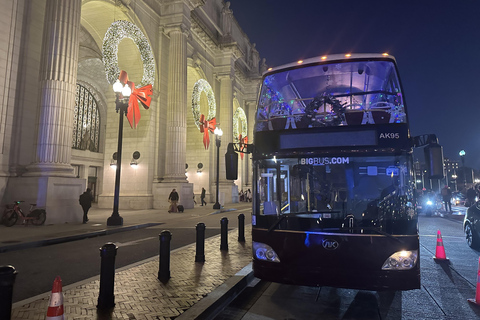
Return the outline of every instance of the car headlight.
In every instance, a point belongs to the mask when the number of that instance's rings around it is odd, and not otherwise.
[[[428,205],[432,205],[434,203],[432,201],[428,200],[426,204]]]
[[[416,266],[418,255],[418,250],[412,250],[410,251],[400,251],[393,254],[385,261],[382,267],[382,270],[407,270],[411,269]]]
[[[253,254],[255,258],[266,261],[279,263],[280,261],[276,252],[268,245],[263,243],[257,242],[253,242]]]

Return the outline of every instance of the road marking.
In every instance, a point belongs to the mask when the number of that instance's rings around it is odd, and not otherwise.
[[[141,242],[152,239],[156,239],[156,237],[150,237],[142,239],[126,242],[124,243],[118,242],[114,243],[119,247],[122,247],[135,245],[140,243]]]
[[[461,237],[463,236],[450,236],[442,235],[442,239],[445,238],[461,239],[465,239],[465,236]],[[435,237],[436,239],[437,235],[427,235],[419,234],[419,236],[424,237]]]

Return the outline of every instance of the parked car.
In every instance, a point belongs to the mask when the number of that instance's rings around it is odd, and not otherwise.
[[[470,247],[475,249],[480,248],[480,201],[477,201],[476,203],[467,209],[465,216],[463,225],[466,239],[467,243]]]

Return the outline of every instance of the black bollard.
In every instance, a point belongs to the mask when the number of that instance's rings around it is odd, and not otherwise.
[[[221,243],[220,250],[224,250],[228,251],[228,219],[225,217],[223,217],[220,222],[221,226]]]
[[[244,228],[245,222],[245,218],[244,214],[239,214],[238,219],[238,241],[241,242],[245,242],[245,226]]]
[[[171,232],[167,230],[163,230],[159,236],[160,243],[159,262],[159,266],[158,279],[162,282],[167,282],[170,277],[170,243],[172,236]]]
[[[205,224],[203,223],[198,223],[196,226],[196,249],[195,262],[205,262],[205,253],[204,249],[205,245]]]
[[[115,267],[115,259],[118,247],[112,242],[108,242],[100,248],[101,264],[100,281],[100,285],[97,309],[112,309],[115,305],[114,289]]]
[[[13,287],[15,280],[17,272],[13,266],[9,265],[0,266],[0,319],[4,319],[7,320],[11,319],[12,299],[13,291]]]

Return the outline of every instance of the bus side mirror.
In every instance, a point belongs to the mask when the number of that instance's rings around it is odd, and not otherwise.
[[[234,151],[233,146],[229,145],[227,148],[227,152],[225,155],[226,175],[226,179],[229,180],[237,180],[238,178],[238,154]]]
[[[429,143],[424,149],[425,161],[427,165],[428,171],[429,179],[440,179],[444,178],[444,170],[443,166],[444,164],[443,151],[443,147],[436,143]]]

